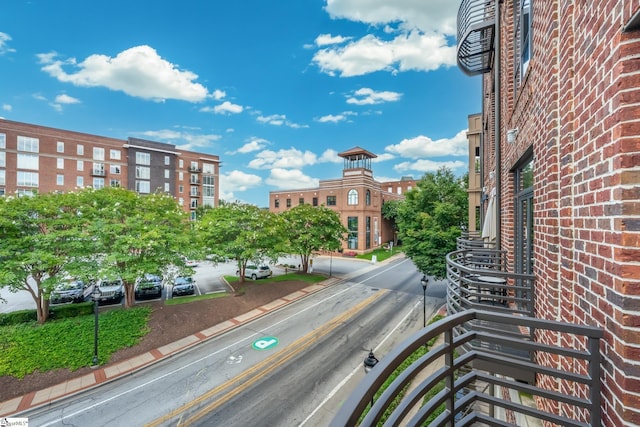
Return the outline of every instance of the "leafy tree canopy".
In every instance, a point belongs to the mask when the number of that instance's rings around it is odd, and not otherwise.
[[[300,255],[303,271],[307,272],[311,255],[315,252],[326,250],[333,251],[341,247],[341,243],[347,230],[342,224],[338,213],[324,206],[314,207],[308,204],[302,204],[280,214],[282,221],[283,230],[282,235],[287,237],[288,252]]]
[[[456,249],[456,238],[460,236],[460,227],[467,224],[468,216],[468,197],[466,189],[466,181],[460,178],[456,178],[448,168],[441,168],[435,173],[427,173],[418,183],[416,188],[405,193],[405,200],[398,206],[397,215],[397,225],[405,254],[411,258],[421,272],[439,278],[444,278],[446,274],[446,255]]]

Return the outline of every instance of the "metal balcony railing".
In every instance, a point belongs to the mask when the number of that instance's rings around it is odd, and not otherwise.
[[[489,425],[504,426],[523,425],[518,420],[531,418],[564,426],[599,426],[601,422],[600,369],[599,341],[603,335],[602,329],[472,309],[448,316],[417,332],[381,359],[368,374],[342,406],[331,423],[332,427],[353,426],[396,426],[401,424],[411,426],[450,426]],[[493,332],[475,330],[471,323],[488,323],[541,331],[546,339],[544,343],[517,339]],[[438,336],[444,336],[442,344],[433,346],[429,351],[407,367],[382,392],[381,388],[392,374],[413,354],[428,342]],[[537,355],[535,359],[555,362],[544,364],[498,354],[490,350],[496,346],[518,348]],[[553,403],[539,407],[525,405],[508,397],[519,393],[526,393],[537,399],[545,399]],[[518,381],[510,376],[511,369],[532,371],[537,378],[535,383],[529,384]],[[493,361],[491,370],[481,370],[474,366],[476,361]],[[562,393],[552,389],[560,381],[564,382],[569,393]],[[411,381],[413,389],[399,398]]]
[[[491,249],[495,247],[495,242],[490,242],[486,240],[481,237],[481,233],[477,231],[463,231],[461,236],[457,238],[457,250],[468,249],[482,249],[484,248]]]
[[[468,75],[484,74],[492,69],[495,46],[495,33],[496,23],[495,0],[463,0],[459,8],[457,19],[458,30],[457,35],[457,61],[460,68]]]

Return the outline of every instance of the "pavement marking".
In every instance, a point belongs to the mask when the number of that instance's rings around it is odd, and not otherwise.
[[[146,425],[146,427],[153,427],[161,425],[179,416],[195,406],[199,405],[216,395],[228,389],[226,393],[199,410],[186,420],[178,422],[180,426],[188,426],[200,419],[204,416],[246,390],[255,383],[314,344],[317,340],[330,333],[346,321],[389,292],[385,290],[374,294],[330,321],[300,338],[285,348],[246,370],[242,373],[165,415]]]

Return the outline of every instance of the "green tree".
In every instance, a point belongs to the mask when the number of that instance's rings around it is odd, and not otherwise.
[[[208,210],[196,224],[196,232],[201,245],[208,254],[212,254],[217,259],[232,259],[236,261],[238,268],[240,282],[244,281],[245,268],[249,262],[258,263],[268,258],[274,261],[282,254],[283,242],[278,225],[279,218],[275,214],[252,205],[236,202],[222,204],[214,209]]]
[[[82,217],[78,213],[78,194],[74,193],[61,194],[47,193],[30,196],[6,197],[0,198],[0,286],[7,287],[12,292],[23,290],[28,292],[35,302],[38,322],[42,324],[47,320],[49,311],[49,297],[60,275],[65,273],[65,267],[69,259],[83,250],[81,236]]]
[[[446,274],[446,255],[456,249],[456,238],[460,236],[461,226],[466,225],[468,218],[468,198],[465,179],[456,178],[448,168],[444,167],[433,173],[427,173],[419,182],[416,188],[405,193],[405,199],[399,207],[397,217],[399,232],[405,254],[411,258],[421,272],[439,278],[444,278]]]
[[[120,277],[124,283],[125,293],[125,308],[135,305],[135,281],[145,274],[160,274],[168,265],[184,266],[184,257],[195,245],[188,216],[171,196],[162,193],[143,195],[124,189],[111,187],[83,192],[85,208],[82,215],[86,220],[86,236],[92,242],[94,249],[92,253],[96,255],[82,259],[75,267],[77,271],[84,271],[91,263],[96,279],[108,277]]]
[[[390,222],[393,228],[394,232],[394,245],[397,245],[398,227],[398,213],[401,206],[403,202],[402,200],[388,200],[383,203],[381,211],[382,217]]]
[[[334,251],[341,247],[341,243],[347,230],[342,224],[338,213],[324,206],[314,207],[308,204],[302,204],[280,214],[282,218],[283,236],[287,237],[288,252],[298,254],[301,259],[303,271],[308,272],[310,258],[313,253],[324,250]]]

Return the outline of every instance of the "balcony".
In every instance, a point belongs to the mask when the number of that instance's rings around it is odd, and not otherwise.
[[[332,422],[331,426],[420,425],[442,426],[495,425],[523,425],[534,420],[566,426],[601,426],[600,341],[603,336],[603,329],[534,318],[534,276],[511,273],[504,252],[488,248],[475,236],[466,235],[458,239],[458,246],[462,248],[447,255],[447,317],[417,332],[381,359],[343,405]],[[435,339],[439,339],[428,352],[411,363],[383,390],[385,384],[395,371],[423,346]],[[526,405],[521,402],[520,395],[529,395],[535,400],[546,401],[544,405]],[[557,391],[559,383],[570,393]]]
[[[463,0],[459,8],[457,19],[458,30],[457,35],[457,61],[459,66],[464,73],[471,76],[487,73],[491,70],[494,62],[496,18],[495,7],[495,0]]]
[[[190,173],[201,173],[202,171],[202,169],[197,167],[191,166],[187,168]]]
[[[92,169],[91,171],[91,175],[93,176],[102,177],[106,176],[106,172],[105,169]]]

